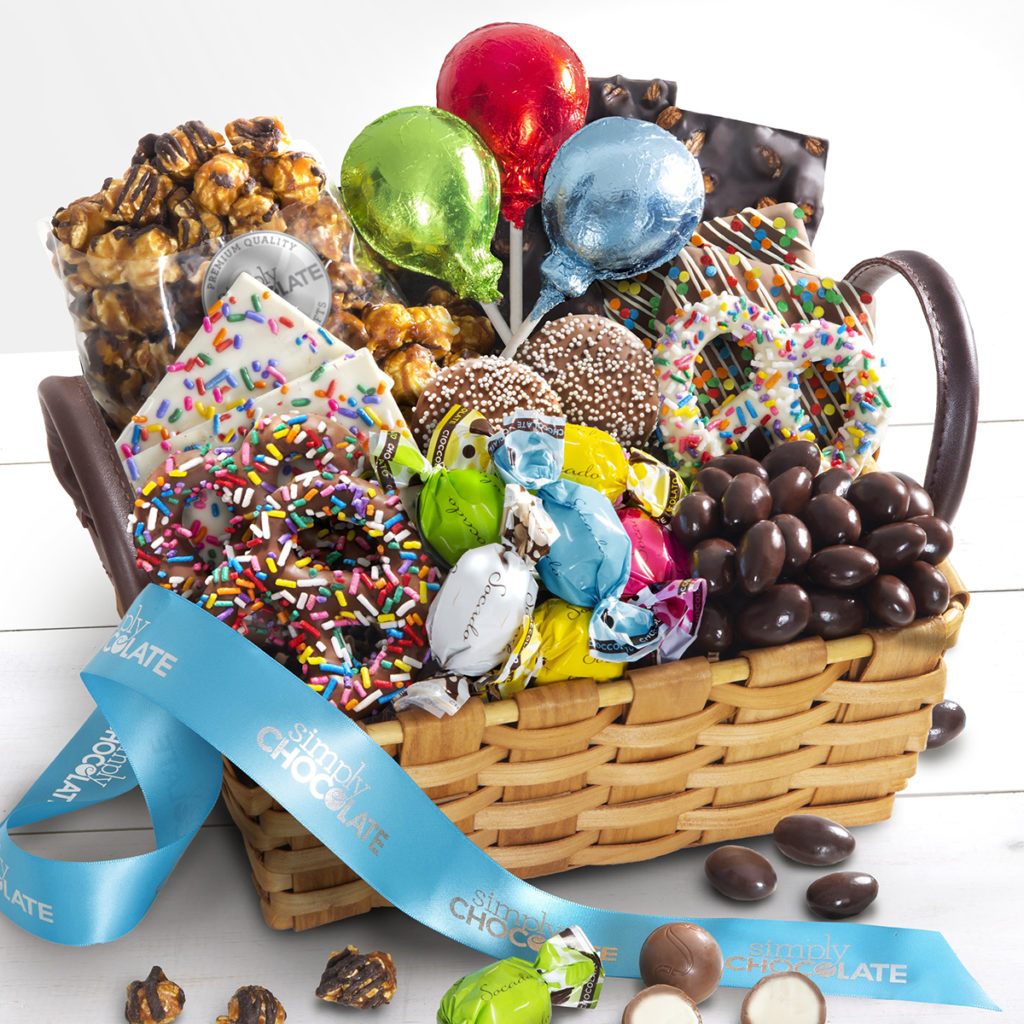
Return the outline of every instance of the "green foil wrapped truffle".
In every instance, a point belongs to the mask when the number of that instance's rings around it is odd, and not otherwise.
[[[449,565],[454,565],[467,550],[498,541],[503,511],[505,483],[499,476],[472,469],[444,469],[433,466],[419,495],[418,512],[419,524],[423,537]]]
[[[571,926],[554,936],[540,947],[534,963],[515,957],[493,963],[457,981],[443,996],[437,1015],[438,1024],[549,1024],[552,1005],[585,1008],[596,1006],[605,975],[599,957],[580,929]]]

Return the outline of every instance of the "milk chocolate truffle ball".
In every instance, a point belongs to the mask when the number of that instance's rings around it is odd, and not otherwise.
[[[590,314],[566,316],[545,325],[527,340],[518,353],[518,360],[532,368],[547,381],[558,396],[568,422],[591,426],[609,433],[625,447],[641,446],[656,426],[659,408],[658,384],[652,355],[643,342],[623,326],[606,317]]]
[[[662,984],[674,986],[682,991],[698,1004],[709,997],[718,987],[724,968],[722,952],[717,942],[709,932],[695,924],[687,922],[672,922],[656,928],[644,942],[639,957],[639,967],[642,979],[647,986]]]
[[[521,363],[494,356],[485,356],[480,358],[463,360],[443,369],[425,385],[413,412],[411,427],[416,440],[425,448],[436,426],[452,406],[457,404],[475,410],[499,428],[503,417],[518,410],[535,410],[547,415],[561,416],[563,412],[558,396],[536,372]]]

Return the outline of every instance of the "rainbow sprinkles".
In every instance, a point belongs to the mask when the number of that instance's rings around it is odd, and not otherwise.
[[[171,451],[213,442],[237,446],[249,426],[262,415],[301,410],[316,416],[350,420],[353,428],[372,430],[406,430],[405,423],[393,398],[391,378],[378,368],[369,352],[354,350],[245,272],[206,314],[202,326],[119,436],[117,446],[131,480],[146,479]]]
[[[882,385],[880,370],[885,366],[868,337],[856,328],[816,319],[790,325],[777,315],[742,298],[716,295],[686,306],[655,345],[654,354],[661,396],[660,433],[671,460],[681,471],[693,470],[714,456],[743,450],[758,431],[771,435],[773,445],[791,439],[811,440],[820,446],[825,465],[842,465],[857,473],[879,447],[891,406]],[[709,399],[703,353],[722,336],[732,349],[742,352],[745,382],[715,379],[727,396],[717,406]],[[828,431],[821,421],[813,419],[800,386],[808,374],[823,371],[842,383],[834,400],[838,413],[836,429]]]

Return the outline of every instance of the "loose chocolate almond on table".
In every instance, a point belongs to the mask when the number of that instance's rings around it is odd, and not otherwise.
[[[773,831],[773,839],[778,849],[788,858],[802,864],[816,866],[833,865],[849,857],[856,845],[855,837],[843,825],[822,816],[804,813],[789,815],[779,821]]]
[[[751,901],[763,899],[775,891],[777,880],[775,870],[767,859],[755,850],[739,845],[725,845],[711,852],[704,861],[705,874],[712,887],[725,896],[740,901]]]
[[[855,916],[867,908],[876,898],[878,891],[878,882],[872,875],[863,872],[841,871],[823,876],[811,883],[807,890],[806,901],[809,909],[825,919],[837,920]]]
[[[932,711],[931,726],[928,733],[927,744],[927,749],[935,749],[944,745],[959,736],[966,724],[966,716],[963,708],[957,703],[951,700],[944,700],[933,707]]]

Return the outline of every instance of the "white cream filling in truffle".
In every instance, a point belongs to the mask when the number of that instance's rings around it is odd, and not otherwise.
[[[825,1020],[825,1004],[819,991],[813,983],[799,975],[786,974],[767,979],[750,991],[744,1001],[742,1019],[745,1024],[822,1024]]]

